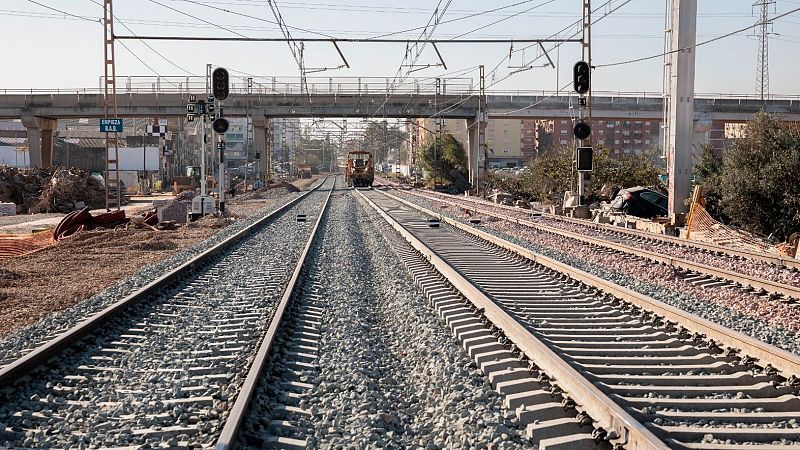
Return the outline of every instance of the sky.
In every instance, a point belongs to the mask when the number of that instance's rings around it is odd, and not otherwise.
[[[0,73],[0,89],[74,89],[98,87],[103,70],[103,46],[102,7],[94,0],[3,0],[0,6],[0,30],[15,39],[5,41],[3,69]],[[183,76],[204,74],[207,63],[228,68],[236,75],[299,77],[298,67],[286,42],[233,42],[117,41],[117,76]],[[266,0],[114,0],[116,35],[134,35],[282,37]],[[291,30],[293,37],[370,37],[412,29],[390,37],[416,40],[438,4],[442,10],[449,0],[275,0],[286,24],[309,31]],[[581,59],[580,43],[565,43],[549,54],[559,68],[540,67],[545,61],[534,47],[520,52],[526,44],[516,43],[509,62],[510,44],[480,44],[444,43],[437,45],[449,69],[434,67],[417,70],[410,77],[458,76],[478,80],[477,65],[485,65],[490,92],[553,91],[570,83],[573,62]],[[446,40],[465,33],[464,38],[529,39],[575,34],[582,7],[582,0],[450,0],[440,23],[431,37]],[[665,0],[613,0],[612,7],[623,5],[593,26],[593,64],[597,66],[659,54],[663,51]],[[713,94],[756,94],[757,39],[750,30],[697,48],[695,92]],[[770,39],[770,90],[772,94],[799,95],[796,73],[800,73],[800,11],[774,22]],[[401,43],[343,43],[339,45],[352,68],[316,73],[309,77],[395,77],[407,48]],[[596,69],[593,75],[593,90],[617,92],[662,92],[662,57],[646,61]],[[753,0],[698,0],[698,43],[756,23],[759,11],[752,7]],[[342,63],[331,43],[307,43],[304,51],[306,67],[334,67]],[[770,8],[771,17],[800,7],[800,1],[778,0]],[[438,60],[434,48],[426,46],[416,64],[436,64]],[[532,69],[508,75],[537,57]],[[594,8],[606,1],[593,0]],[[499,11],[477,15],[492,8]],[[606,7],[594,15],[602,17]]]

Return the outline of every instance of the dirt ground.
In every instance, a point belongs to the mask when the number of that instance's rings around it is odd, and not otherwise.
[[[0,337],[12,331],[35,323],[48,313],[65,309],[102,291],[116,282],[133,274],[152,263],[165,259],[181,250],[204,240],[220,230],[215,220],[205,220],[193,227],[185,227],[171,231],[159,231],[148,229],[99,231],[83,232],[57,245],[24,257],[0,259]],[[263,199],[232,199],[226,205],[232,216],[240,220],[276,202],[276,197]],[[298,187],[304,188],[311,184],[308,179],[297,183]]]

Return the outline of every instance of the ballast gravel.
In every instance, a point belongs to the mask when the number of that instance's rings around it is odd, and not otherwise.
[[[300,426],[308,429],[307,442],[309,448],[331,449],[346,448],[506,449],[533,448],[522,436],[513,412],[504,410],[499,396],[427,305],[423,294],[418,290],[381,234],[386,231],[375,225],[381,218],[363,206],[349,191],[335,197],[325,226],[323,248],[313,257],[322,268],[319,294],[326,304],[320,329],[319,372],[304,381],[315,386],[299,404],[313,416]],[[268,411],[270,399],[260,399],[261,411]]]
[[[173,269],[253,223],[303,193],[287,193],[283,192],[274,196],[275,202],[248,218],[237,221],[207,239],[155,264],[149,266],[129,277],[116,283],[105,290],[67,309],[49,314],[37,323],[29,327],[20,329],[0,338],[0,367],[24,355],[40,345],[54,338],[84,319],[150,283],[168,271]]]
[[[798,320],[797,308],[732,288],[705,289],[677,280],[668,268],[654,263],[631,260],[623,255],[607,252],[550,234],[533,232],[529,229],[493,218],[483,216],[480,229],[501,238],[594,275],[621,285],[760,340],[800,355],[800,341],[796,327]],[[468,221],[473,215],[467,216],[457,208],[440,208],[442,203],[399,191],[391,192],[414,203],[470,225]]]

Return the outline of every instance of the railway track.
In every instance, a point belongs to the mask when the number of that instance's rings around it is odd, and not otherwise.
[[[702,287],[713,288],[724,286],[739,286],[760,291],[766,295],[770,295],[788,304],[797,305],[800,298],[800,286],[786,282],[774,281],[781,276],[769,277],[763,272],[764,266],[752,267],[745,273],[713,265],[713,261],[703,262],[693,259],[677,257],[670,251],[679,245],[661,237],[647,239],[640,235],[630,235],[626,232],[588,227],[581,232],[560,227],[551,222],[533,221],[528,214],[514,208],[503,208],[474,201],[458,199],[451,197],[424,195],[411,191],[412,195],[457,207],[468,208],[480,214],[504,220],[515,224],[584,243],[614,252],[618,252],[672,266],[680,276],[688,282]],[[728,259],[731,264],[738,265],[745,264],[741,256],[723,254],[715,250],[715,257]],[[787,269],[790,260],[780,259],[782,265],[774,267],[779,271],[784,270],[797,272],[795,269]],[[708,254],[708,250],[696,248],[696,252]]]
[[[275,335],[332,192],[334,179],[326,179],[312,190],[144,287],[0,369],[0,446],[14,447],[97,448],[133,448],[148,447],[183,448],[202,447],[231,448]]]
[[[428,283],[427,292],[437,296],[437,308],[451,312],[449,324],[461,317],[476,334],[466,334],[470,328],[460,328],[466,350],[479,361],[490,379],[515,380],[513,389],[505,383],[506,403],[527,426],[530,437],[553,448],[578,448],[593,441],[607,442],[617,448],[664,449],[766,450],[800,448],[800,397],[800,357],[705,320],[447,218],[437,227],[438,214],[376,191],[361,192],[367,202],[398,231],[425,263],[409,262],[419,272],[415,277]],[[567,419],[558,418],[554,410],[560,400],[575,416]],[[478,323],[471,322],[468,312],[480,316]],[[454,293],[464,302],[447,297]],[[560,436],[561,441],[546,441]]]
[[[550,221],[575,225],[585,229],[594,230],[600,234],[614,236],[616,240],[634,245],[639,244],[693,249],[699,252],[732,258],[738,261],[758,261],[792,271],[800,271],[800,260],[767,253],[750,251],[733,247],[683,239],[672,236],[660,235],[638,230],[623,228],[606,224],[595,223],[587,220],[543,213],[542,217]],[[474,205],[505,211],[512,217],[526,219],[528,215],[525,210],[505,205],[496,204],[472,197],[459,197],[459,201]],[[451,200],[457,198],[451,195],[430,192],[431,198]],[[392,183],[385,183],[390,187],[399,189],[400,185]],[[416,194],[418,192],[403,190]]]

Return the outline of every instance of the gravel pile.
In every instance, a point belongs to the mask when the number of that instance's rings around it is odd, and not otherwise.
[[[261,213],[255,214],[247,219],[237,221],[201,243],[185,249],[162,261],[148,266],[132,276],[118,282],[101,293],[93,296],[67,309],[50,314],[34,325],[11,333],[0,339],[0,366],[4,365],[28,352],[42,343],[50,340],[85,318],[148,284],[166,272],[182,264],[198,254],[236,233],[301,194],[290,194],[283,197],[276,197],[274,202],[265,207]]]
[[[430,449],[453,448],[533,448],[520,435],[513,412],[503,410],[501,397],[493,391],[477,368],[426,305],[423,295],[409,278],[389,245],[380,235],[387,231],[375,226],[383,220],[373,212],[369,212],[351,194],[334,198],[329,217],[324,223],[324,242],[320,253],[315,254],[316,264],[328,269],[321,272],[321,295],[325,298],[319,364],[319,372],[305,381],[315,386],[299,405],[313,413],[312,419],[300,426],[308,430],[309,448],[419,448]],[[262,399],[261,408],[253,413],[259,418],[276,405]]]
[[[767,262],[758,260],[741,258],[733,255],[709,253],[693,247],[682,247],[660,242],[655,240],[625,239],[624,243],[629,246],[699,263],[777,282],[800,287],[800,272],[789,270]],[[477,207],[488,211],[526,220],[532,220],[529,210],[516,210],[499,207],[491,203],[473,198],[450,196],[434,193],[416,193],[429,199],[434,200],[440,198],[447,201],[458,203],[466,208]],[[585,235],[590,237],[605,238],[613,233],[588,226],[546,217],[532,219],[539,224]]]
[[[668,267],[616,253],[611,253],[588,245],[484,216],[477,215],[482,221],[483,230],[536,252],[649,296],[781,348],[800,354],[800,340],[797,335],[800,330],[800,318],[798,308],[736,288],[704,289],[685,282]],[[468,219],[475,218],[475,214],[467,215],[459,208],[441,208],[440,202],[427,200],[394,190],[394,193],[420,205],[468,224]]]
[[[313,221],[319,208],[309,207],[308,201],[320,206],[326,193],[318,192],[224,255],[209,262],[192,277],[163,290],[151,300],[136,305],[83,343],[83,351],[52,364],[50,368],[17,385],[0,406],[0,421],[10,428],[0,440],[0,446],[93,448],[129,446],[204,447],[213,445],[246,374],[249,361],[269,323],[273,308],[291,274],[291,270],[307,238],[310,227],[297,227],[294,214],[305,212]]]
[[[188,213],[191,209],[192,199],[197,195],[195,191],[188,190],[180,193],[161,207],[161,221],[172,221],[178,223],[186,223],[188,219]]]

